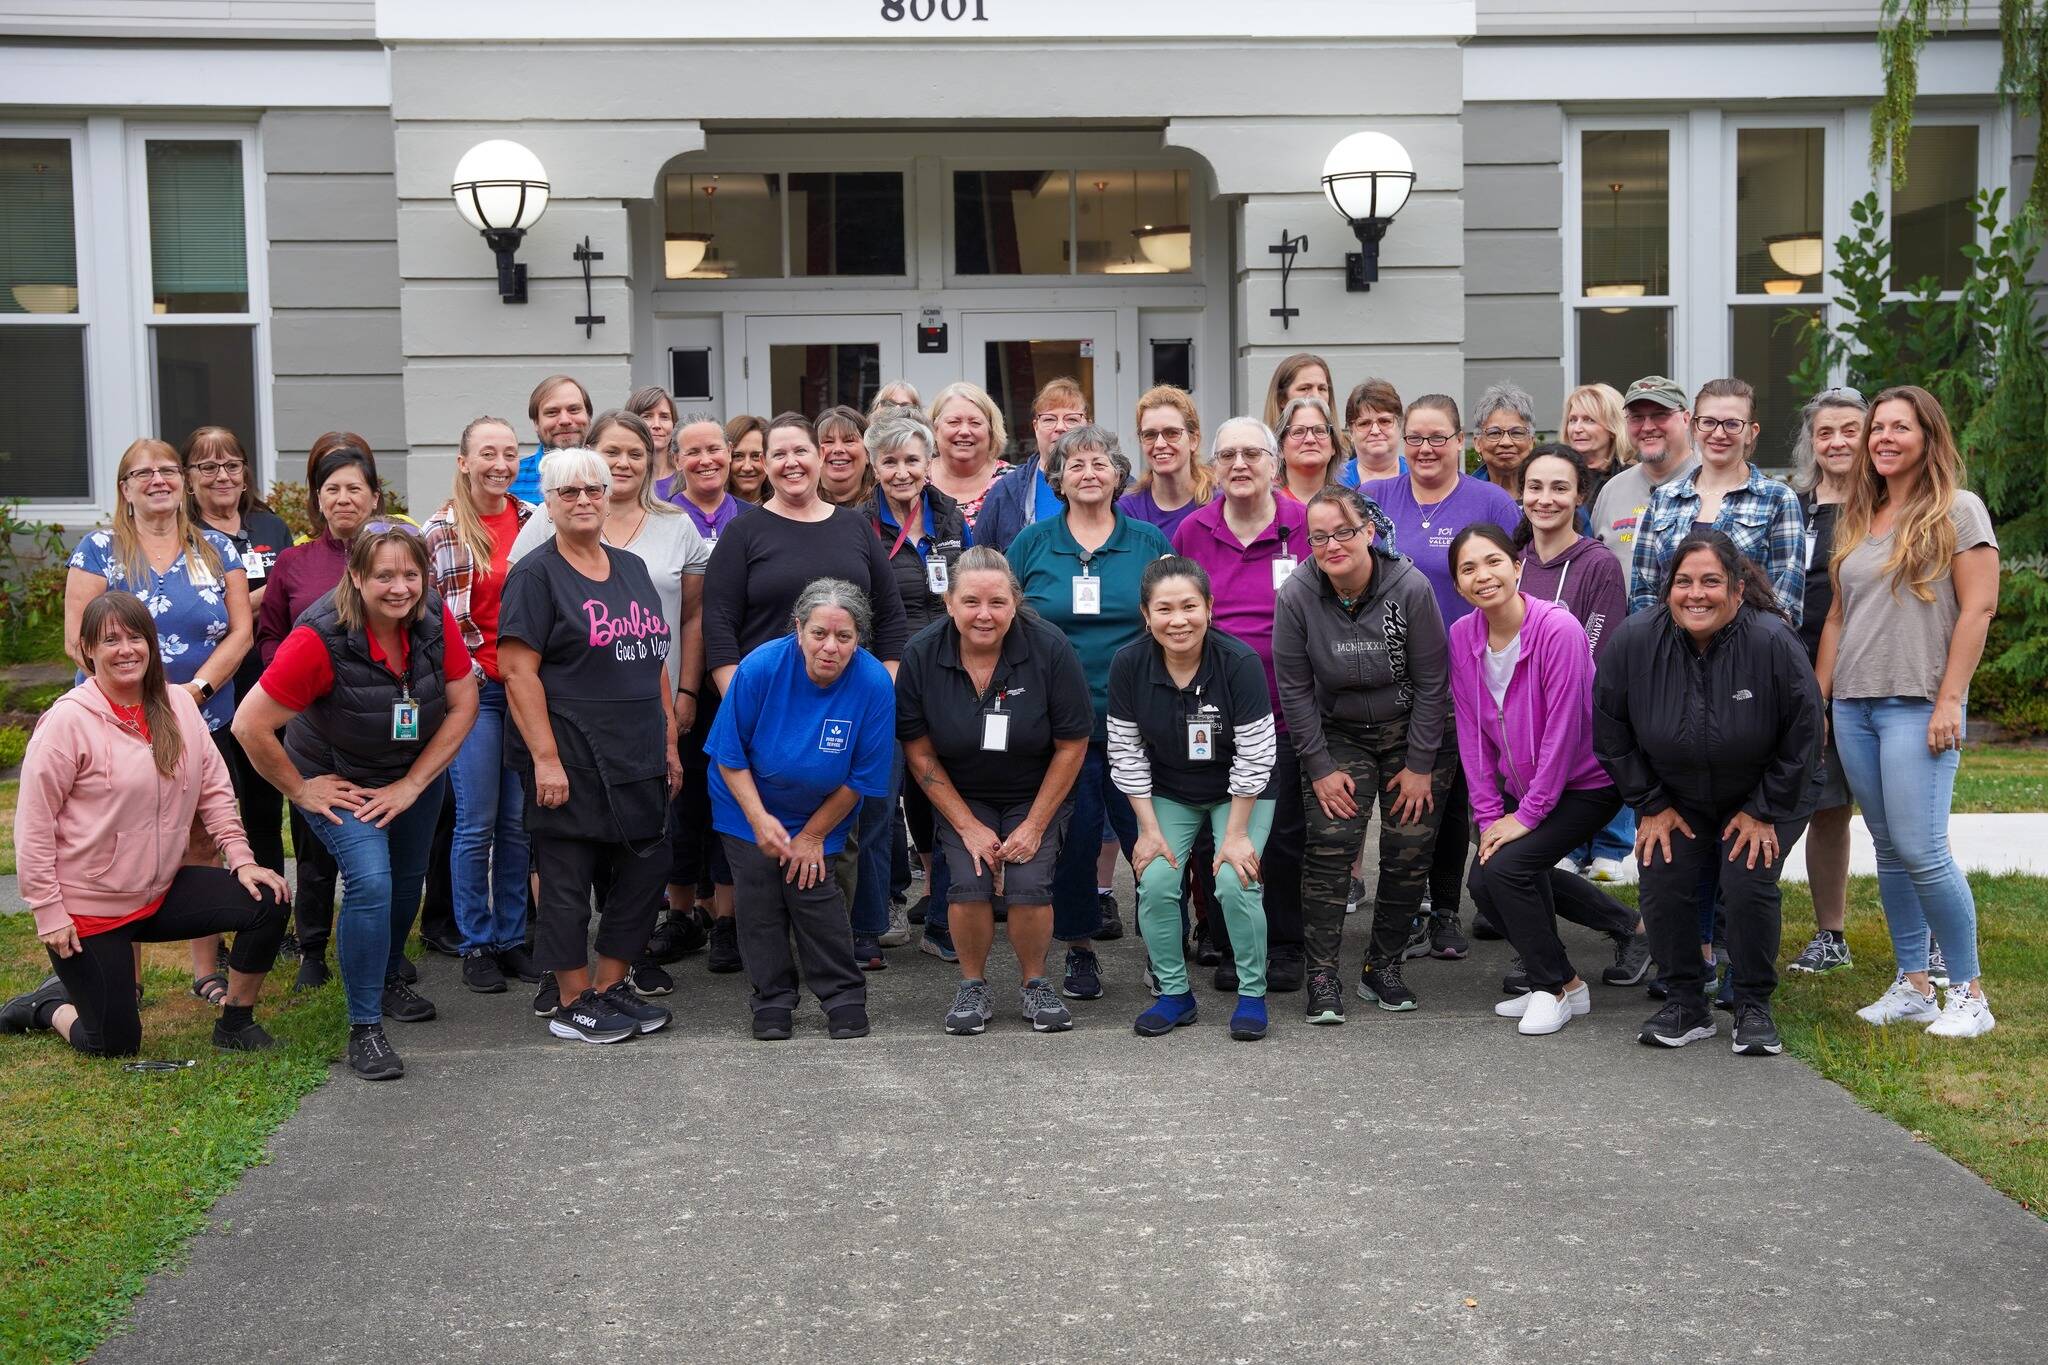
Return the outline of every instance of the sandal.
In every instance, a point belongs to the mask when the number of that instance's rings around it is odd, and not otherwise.
[[[226,975],[219,971],[194,979],[190,992],[196,997],[216,1007],[223,1006],[227,997],[229,981]]]

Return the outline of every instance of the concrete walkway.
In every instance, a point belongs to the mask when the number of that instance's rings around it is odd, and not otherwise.
[[[1424,1009],[1397,1017],[1352,998],[1346,1027],[1306,1027],[1298,995],[1274,997],[1274,1035],[1252,1046],[1227,1039],[1228,998],[1201,986],[1202,1023],[1161,1041],[1134,1038],[1143,950],[1128,940],[1103,947],[1110,990],[1068,1035],[1034,1036],[1014,1014],[1014,965],[993,968],[1002,1011],[987,1036],[956,1040],[938,1031],[955,971],[905,949],[872,982],[873,1038],[831,1043],[812,1004],[790,1044],[750,1041],[743,980],[682,963],[673,1030],[606,1049],[553,1041],[528,1011],[529,990],[487,998],[464,993],[448,958],[423,965],[440,1020],[391,1030],[411,1069],[400,1083],[368,1086],[338,1069],[215,1212],[183,1270],[155,1277],[105,1362],[724,1361],[1735,1361],[1855,1362],[1962,1345],[1976,1362],[2038,1362],[2048,1335],[2048,1226],[1791,1059],[1738,1059],[1721,1038],[1674,1053],[1632,1041],[1651,1006],[1640,989],[1595,989],[1595,1012],[1551,1039],[1524,1039],[1491,1013],[1506,946],[1482,943],[1468,962],[1410,964]],[[1605,945],[1572,939],[1588,971],[1608,961]],[[1352,918],[1346,964],[1354,973],[1366,924]]]

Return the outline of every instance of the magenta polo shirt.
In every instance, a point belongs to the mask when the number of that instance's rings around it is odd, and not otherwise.
[[[1271,564],[1284,553],[1300,562],[1309,559],[1304,505],[1275,495],[1276,519],[1246,545],[1224,523],[1225,499],[1220,496],[1184,519],[1172,538],[1175,551],[1201,565],[1210,576],[1214,598],[1214,625],[1251,647],[1260,658],[1274,706],[1277,729],[1286,732],[1275,682],[1272,642],[1276,592]]]

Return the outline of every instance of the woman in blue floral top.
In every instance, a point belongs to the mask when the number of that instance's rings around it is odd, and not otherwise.
[[[127,591],[146,603],[157,630],[167,680],[186,688],[197,701],[218,744],[227,739],[235,705],[234,675],[253,642],[253,620],[245,568],[231,541],[220,533],[194,523],[189,514],[182,463],[176,449],[163,441],[146,438],[133,442],[117,465],[117,502],[112,529],[91,532],[80,541],[68,563],[64,618],[66,654],[80,660],[79,630],[86,603],[108,591]],[[227,981],[218,964],[219,937],[192,941],[193,993],[217,1005],[226,998]],[[210,847],[192,849],[188,860],[211,862],[218,854]]]

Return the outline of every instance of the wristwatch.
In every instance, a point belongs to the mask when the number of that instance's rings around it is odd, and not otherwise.
[[[202,703],[210,700],[216,693],[217,689],[212,682],[202,679],[197,679],[199,690],[199,698]]]

